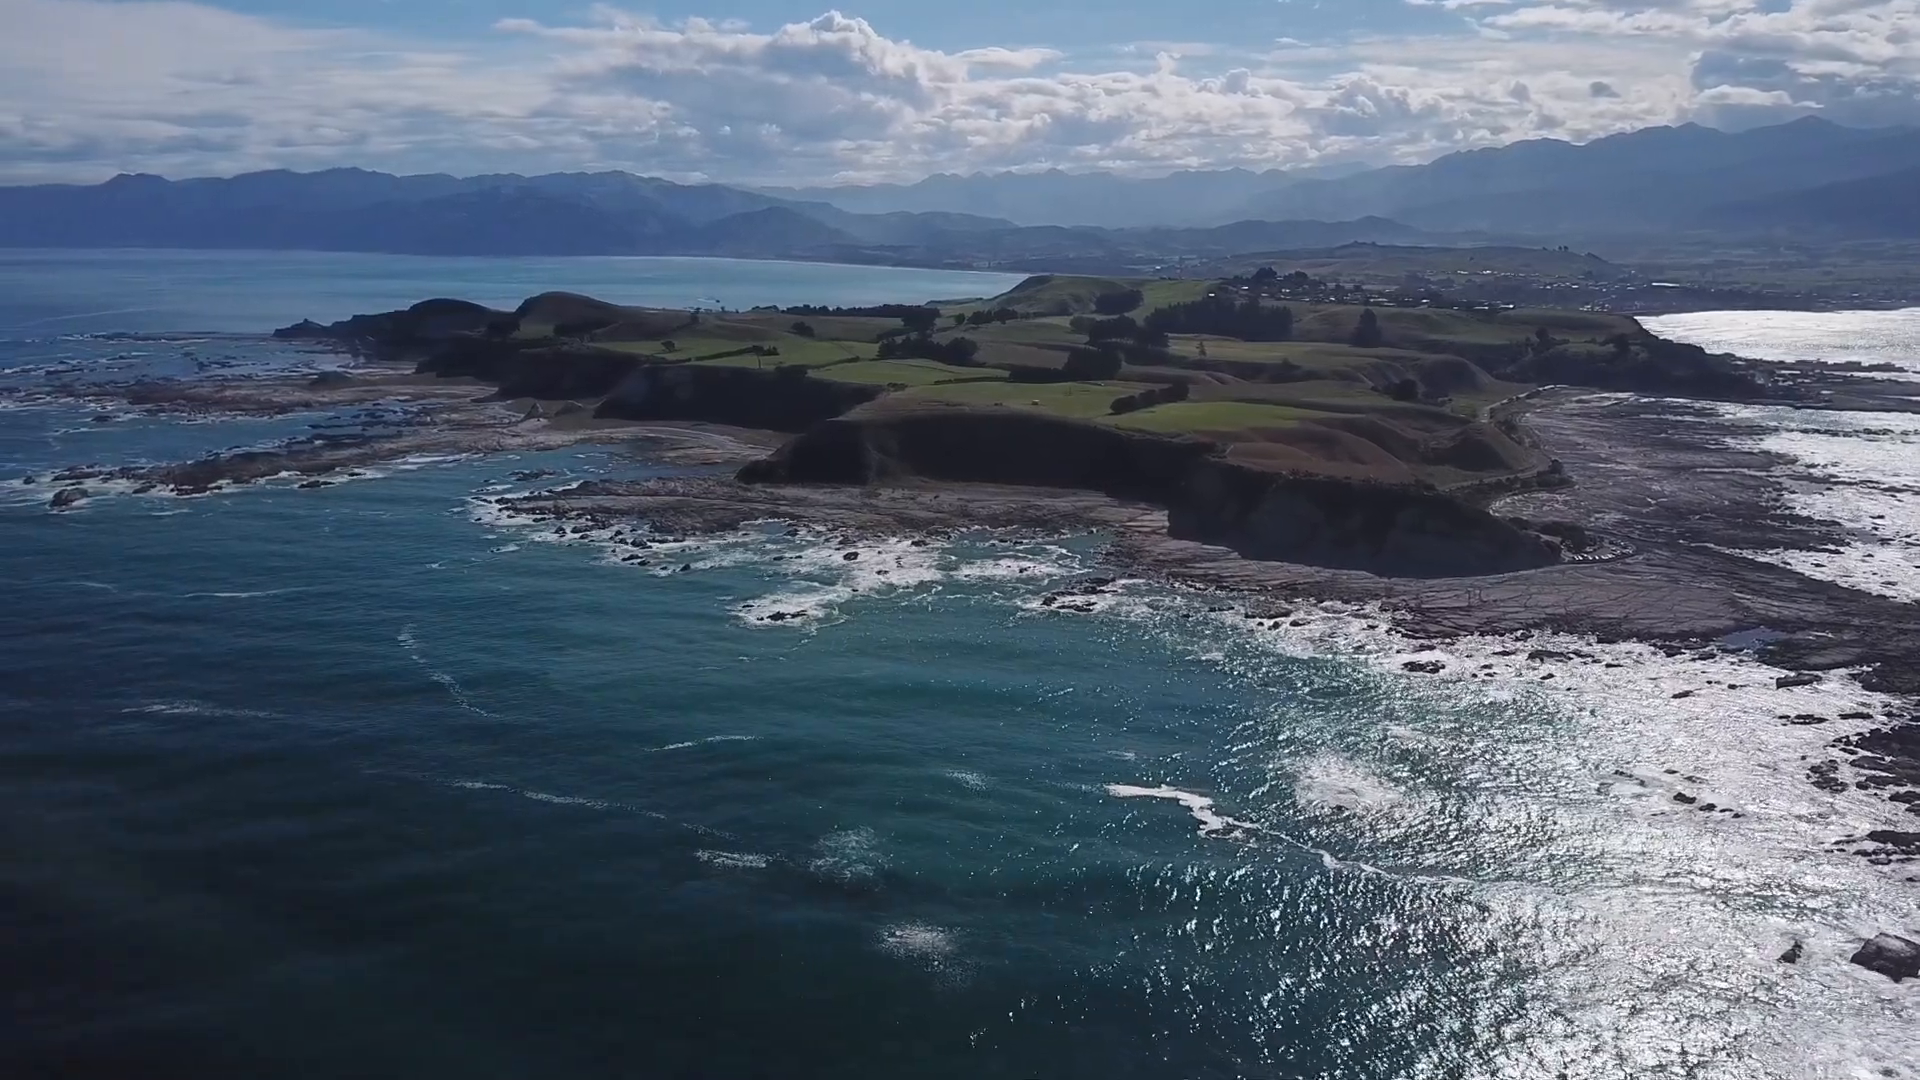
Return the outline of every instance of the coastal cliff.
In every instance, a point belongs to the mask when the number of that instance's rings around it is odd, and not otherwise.
[[[824,422],[737,474],[745,484],[873,484],[917,479],[1088,490],[1165,507],[1171,536],[1228,547],[1247,557],[1410,577],[1491,574],[1548,566],[1560,559],[1556,543],[1475,507],[1426,488],[1316,477],[1266,470],[1223,459],[1220,445],[1204,439],[1138,433],[1012,409],[932,409],[847,417]]]
[[[607,395],[594,414],[599,419],[701,421],[783,432],[801,432],[881,396],[880,388],[809,378],[804,368],[788,367],[771,370],[690,364],[644,365],[635,363],[616,384],[601,392]]]

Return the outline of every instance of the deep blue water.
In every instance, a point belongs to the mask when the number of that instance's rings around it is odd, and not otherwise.
[[[623,566],[602,547],[493,518],[479,501],[535,466],[572,478],[647,475],[663,466],[609,449],[393,466],[319,492],[272,485],[197,499],[102,497],[58,515],[23,477],[82,462],[164,461],[299,434],[323,417],[189,424],[153,417],[89,424],[94,407],[17,400],[0,412],[0,630],[10,663],[0,690],[0,1076],[843,1077],[1716,1077],[1914,1075],[1914,995],[1844,964],[1855,938],[1913,921],[1912,886],[1822,844],[1898,818],[1873,799],[1812,789],[1801,761],[1834,734],[1777,723],[1769,672],[1739,655],[1671,659],[1639,646],[1587,646],[1621,666],[1532,664],[1512,641],[1457,643],[1440,679],[1398,670],[1425,646],[1391,636],[1369,612],[1306,605],[1279,626],[1252,628],[1222,599],[1130,581],[1091,614],[1047,611],[1041,596],[1100,567],[1098,536],[1014,545],[984,534],[940,547],[752,531]],[[551,286],[651,302],[873,301],[996,291],[995,280],[810,266],[649,260],[643,285],[622,260],[538,261],[138,253],[0,259],[0,393],[43,383],[47,372],[192,374],[205,359],[261,370],[339,361],[250,337],[273,325],[452,293],[504,303]],[[1796,710],[1880,704],[1838,679],[1795,698]],[[1741,809],[1737,820],[1674,803],[1681,789]],[[767,606],[814,616],[777,628],[753,620]],[[1808,961],[1775,959],[1797,937]]]

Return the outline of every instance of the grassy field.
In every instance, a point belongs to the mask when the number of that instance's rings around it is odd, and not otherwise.
[[[1261,253],[1231,256],[1205,265],[1206,272],[1222,276],[1251,273],[1261,266],[1272,266],[1284,273],[1300,269],[1316,277],[1395,285],[1411,273],[1435,279],[1483,275],[1514,275],[1553,281],[1613,281],[1630,273],[1625,267],[1591,254],[1525,247],[1435,247],[1352,244],[1334,248]]]
[[[843,316],[803,316],[766,312],[721,316],[722,322],[776,333],[783,338],[794,335],[791,329],[795,323],[805,323],[814,330],[817,339],[875,343],[881,333],[901,327],[898,319]]]
[[[1108,421],[1123,428],[1169,434],[1227,433],[1293,426],[1301,421],[1326,414],[1297,406],[1239,401],[1186,401],[1164,404],[1112,418]]]
[[[1410,363],[1429,358],[1433,354],[1398,348],[1363,349],[1340,343],[1320,341],[1252,342],[1200,335],[1182,335],[1171,338],[1174,352],[1196,357],[1203,341],[1209,359],[1252,362],[1289,362],[1308,367],[1344,368],[1380,361]]]
[[[1092,419],[1111,415],[1112,401],[1148,388],[1144,385],[1120,382],[1020,384],[1002,383],[951,384],[915,389],[891,395],[886,402],[898,406],[933,403],[978,406],[1000,406],[1033,410],[1071,418]]]
[[[1423,351],[1443,351],[1450,342],[1470,347],[1525,343],[1542,326],[1555,336],[1573,339],[1602,338],[1618,333],[1636,333],[1639,325],[1627,317],[1600,313],[1550,309],[1478,312],[1430,308],[1379,308],[1374,309],[1387,346],[1419,348]],[[1296,339],[1335,343],[1349,343],[1363,309],[1357,306],[1294,304]]]
[[[1137,319],[1157,308],[1199,298],[1212,288],[1213,281],[1193,279],[1104,278],[1064,275],[1040,275],[1029,279],[1003,295],[971,306],[990,310],[1008,306],[1022,312],[1047,316],[1064,316],[1094,313],[1094,299],[1104,294],[1136,289],[1143,293],[1143,304],[1131,313]]]
[[[1068,317],[1024,319],[980,326],[956,328],[947,326],[937,336],[944,339],[961,336],[968,337],[984,345],[995,343],[1067,346],[1084,343],[1086,337],[1070,329]]]
[[[867,385],[920,387],[944,384],[976,382],[991,384],[1005,379],[1008,375],[1000,369],[952,366],[919,359],[881,361],[862,360],[815,369],[813,376],[827,380]]]
[[[1123,279],[1054,275],[1040,275],[1027,279],[1008,292],[982,305],[987,308],[1008,307],[1026,313],[1044,315],[1067,315],[1092,312],[1097,296],[1131,288],[1134,284]]]
[[[1133,313],[1137,319],[1156,309],[1178,303],[1189,302],[1200,298],[1213,288],[1213,282],[1208,280],[1158,279],[1130,283],[1132,287],[1140,288],[1145,298],[1142,308]]]
[[[796,337],[771,343],[780,352],[774,356],[759,356],[748,354],[698,360],[703,363],[731,366],[772,368],[781,366],[794,365],[816,368],[851,360],[870,359],[875,348],[869,344],[834,341],[821,341]],[[694,345],[675,342],[683,348],[666,356],[671,359],[710,357],[711,353],[693,353]],[[737,343],[729,343],[714,351],[733,351],[745,347]]]

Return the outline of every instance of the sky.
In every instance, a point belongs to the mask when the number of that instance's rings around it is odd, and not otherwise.
[[[1920,122],[1920,0],[1100,0],[837,0],[626,0],[612,5],[551,0],[0,0],[0,183],[95,182],[125,171],[180,177],[343,166],[454,174],[619,169],[683,180],[768,185],[909,182],[934,173],[1060,168],[1156,175],[1187,168],[1297,169],[1421,162],[1454,151],[1543,137],[1581,141],[1647,126],[1693,122],[1734,130],[1813,114],[1862,127]]]

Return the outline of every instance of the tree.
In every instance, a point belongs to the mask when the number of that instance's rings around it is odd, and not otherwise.
[[[1263,284],[1275,281],[1279,276],[1278,272],[1271,266],[1261,266],[1252,276],[1252,281],[1256,284]]]
[[[904,311],[900,316],[903,325],[915,333],[925,333],[931,331],[941,314],[937,308],[927,307],[919,307]]]
[[[963,314],[954,314],[951,318],[952,325],[957,328],[965,325],[967,321],[967,315]]]
[[[1117,346],[1109,341],[1098,347],[1076,347],[1070,351],[1062,370],[1072,379],[1094,381],[1110,380],[1118,375],[1124,362]]]
[[[882,360],[917,358],[959,366],[973,366],[979,347],[972,338],[956,337],[944,342],[937,340],[926,334],[913,334],[886,338],[879,342],[875,358]]]
[[[1287,306],[1264,304],[1252,297],[1237,303],[1224,292],[1217,292],[1199,300],[1168,305],[1155,310],[1145,318],[1146,329],[1166,334],[1208,334],[1262,342],[1290,340],[1293,327],[1293,313]]]
[[[1105,316],[1123,315],[1136,309],[1144,303],[1144,295],[1141,290],[1135,288],[1101,294],[1095,297],[1094,308],[1096,313]]]
[[[1122,315],[1108,319],[1093,320],[1083,324],[1083,330],[1088,336],[1091,342],[1132,338],[1140,332],[1141,328],[1130,316]]]
[[[1409,402],[1418,401],[1421,396],[1421,390],[1417,381],[1409,377],[1400,379],[1389,388],[1389,396],[1398,401]]]
[[[815,337],[816,333],[815,329],[808,323],[804,321],[796,321],[791,326],[791,331],[800,336],[811,338]]]
[[[1364,348],[1377,348],[1383,343],[1383,335],[1377,316],[1371,307],[1364,307],[1351,337],[1352,345]]]

